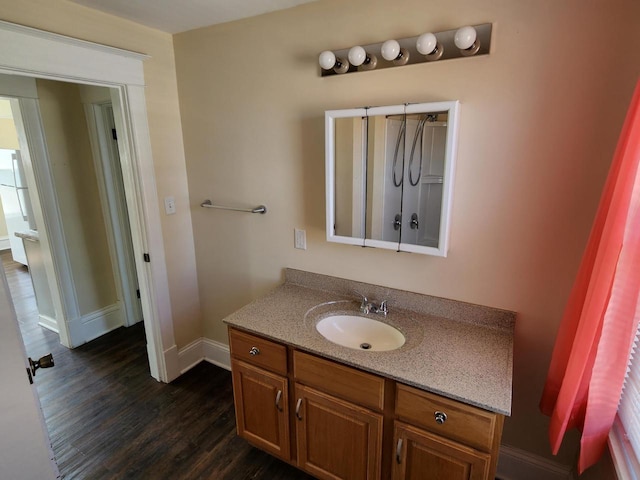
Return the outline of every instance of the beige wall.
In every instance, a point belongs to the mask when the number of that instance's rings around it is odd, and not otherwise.
[[[18,150],[19,146],[18,138],[13,118],[10,102],[7,98],[0,98],[0,148]]]
[[[36,80],[43,128],[67,246],[80,312],[83,316],[118,302],[101,204],[85,115],[77,84],[46,80]]]
[[[517,311],[513,415],[505,424],[504,443],[541,455],[548,455],[547,419],[538,412],[538,403],[558,324],[577,268],[640,65],[636,61],[640,40],[635,23],[640,16],[639,5],[631,0],[609,2],[472,0],[430,1],[324,0],[285,11],[180,34],[174,40],[196,248],[205,337],[227,341],[222,317],[277,285],[286,266]],[[323,113],[328,109],[458,99],[461,103],[459,152],[453,204],[450,253],[446,259],[326,243],[325,239]],[[318,77],[318,52],[484,22],[494,22],[493,53],[489,56],[325,78]],[[267,204],[269,211],[263,216],[200,209],[195,206],[208,197],[225,204]],[[307,230],[308,251],[293,249],[293,227]],[[557,461],[572,464],[576,448],[575,437],[566,442]]]
[[[13,120],[11,108],[9,100],[5,99],[0,99],[0,149],[19,149],[18,138]],[[8,231],[2,208],[2,203],[0,198],[0,238],[7,237],[8,235]]]
[[[163,197],[171,195],[176,198],[177,214],[170,216],[162,215],[162,225],[175,334],[178,346],[182,347],[201,335],[201,318],[197,285],[192,231],[177,92],[172,40],[170,35],[81,6],[65,0],[0,0],[0,19],[78,38],[147,54],[152,57],[144,63],[147,107],[159,202]]]

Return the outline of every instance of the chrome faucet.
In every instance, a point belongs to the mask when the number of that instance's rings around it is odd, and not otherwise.
[[[370,313],[385,315],[386,316],[388,312],[388,308],[386,300],[381,301],[379,305],[374,302],[369,301],[366,296],[362,296],[362,301],[360,307],[360,312],[366,315]]]

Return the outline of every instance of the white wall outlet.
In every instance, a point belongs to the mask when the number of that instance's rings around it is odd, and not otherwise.
[[[306,239],[306,231],[304,230],[295,228],[294,231],[294,247],[297,249],[307,250]]]
[[[176,213],[176,209],[175,200],[173,196],[169,196],[164,198],[165,213],[168,215],[171,215]]]

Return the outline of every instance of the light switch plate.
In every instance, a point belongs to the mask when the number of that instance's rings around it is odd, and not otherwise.
[[[165,212],[167,215],[171,215],[176,213],[175,199],[171,196],[167,196],[169,197],[165,197],[164,202],[165,208]]]
[[[294,231],[294,247],[297,249],[307,250],[306,241],[306,231],[304,230],[295,228]]]

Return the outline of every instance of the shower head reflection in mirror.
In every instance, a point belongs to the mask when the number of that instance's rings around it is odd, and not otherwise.
[[[326,119],[327,241],[442,256],[446,256],[448,248],[449,225],[455,166],[459,102],[444,102],[388,106],[326,112]]]

